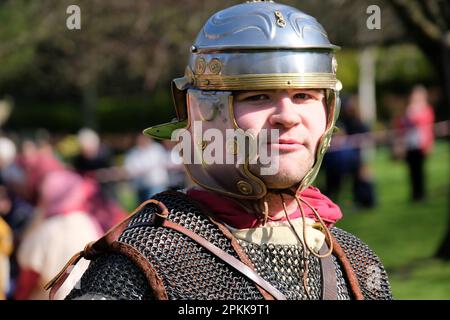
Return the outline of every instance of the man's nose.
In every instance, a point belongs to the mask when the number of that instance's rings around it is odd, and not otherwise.
[[[290,97],[285,97],[280,98],[275,101],[275,105],[276,109],[269,119],[269,123],[273,126],[282,126],[288,128],[290,128],[299,124],[302,122],[302,118],[297,109],[299,106],[294,104]]]

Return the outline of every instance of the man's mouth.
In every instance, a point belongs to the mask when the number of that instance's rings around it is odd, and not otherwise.
[[[279,150],[280,151],[294,151],[299,150],[305,148],[305,144],[300,141],[295,139],[284,139],[280,138],[279,140],[275,142],[275,141],[270,143],[270,146]]]

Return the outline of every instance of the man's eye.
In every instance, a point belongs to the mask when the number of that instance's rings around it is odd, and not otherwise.
[[[253,95],[246,97],[244,97],[240,100],[245,101],[255,102],[260,101],[264,101],[268,99],[269,99],[268,95],[264,94],[256,94],[258,95]]]
[[[313,98],[313,96],[309,94],[305,93],[297,93],[296,95],[295,93],[294,99],[308,100]]]

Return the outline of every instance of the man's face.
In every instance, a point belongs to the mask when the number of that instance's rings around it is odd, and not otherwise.
[[[261,178],[269,188],[288,188],[301,180],[314,164],[316,147],[326,128],[326,112],[324,94],[324,90],[295,89],[283,90],[243,91],[235,94],[234,110],[236,122],[243,130],[252,129],[258,132],[262,129],[266,129],[269,133],[273,129],[279,129],[279,141],[269,141],[269,152],[275,149],[279,152],[278,173],[274,175],[260,175],[261,163],[250,165],[250,171]]]

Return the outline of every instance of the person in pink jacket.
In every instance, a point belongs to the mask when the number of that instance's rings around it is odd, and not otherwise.
[[[426,88],[422,86],[416,86],[412,90],[406,112],[399,122],[399,127],[402,134],[406,153],[405,157],[409,170],[410,181],[412,186],[411,193],[411,197],[413,201],[418,201],[423,200],[426,196],[425,165],[426,158],[433,148],[434,140],[433,126],[434,120],[434,113],[433,108],[428,101],[428,94]]]

